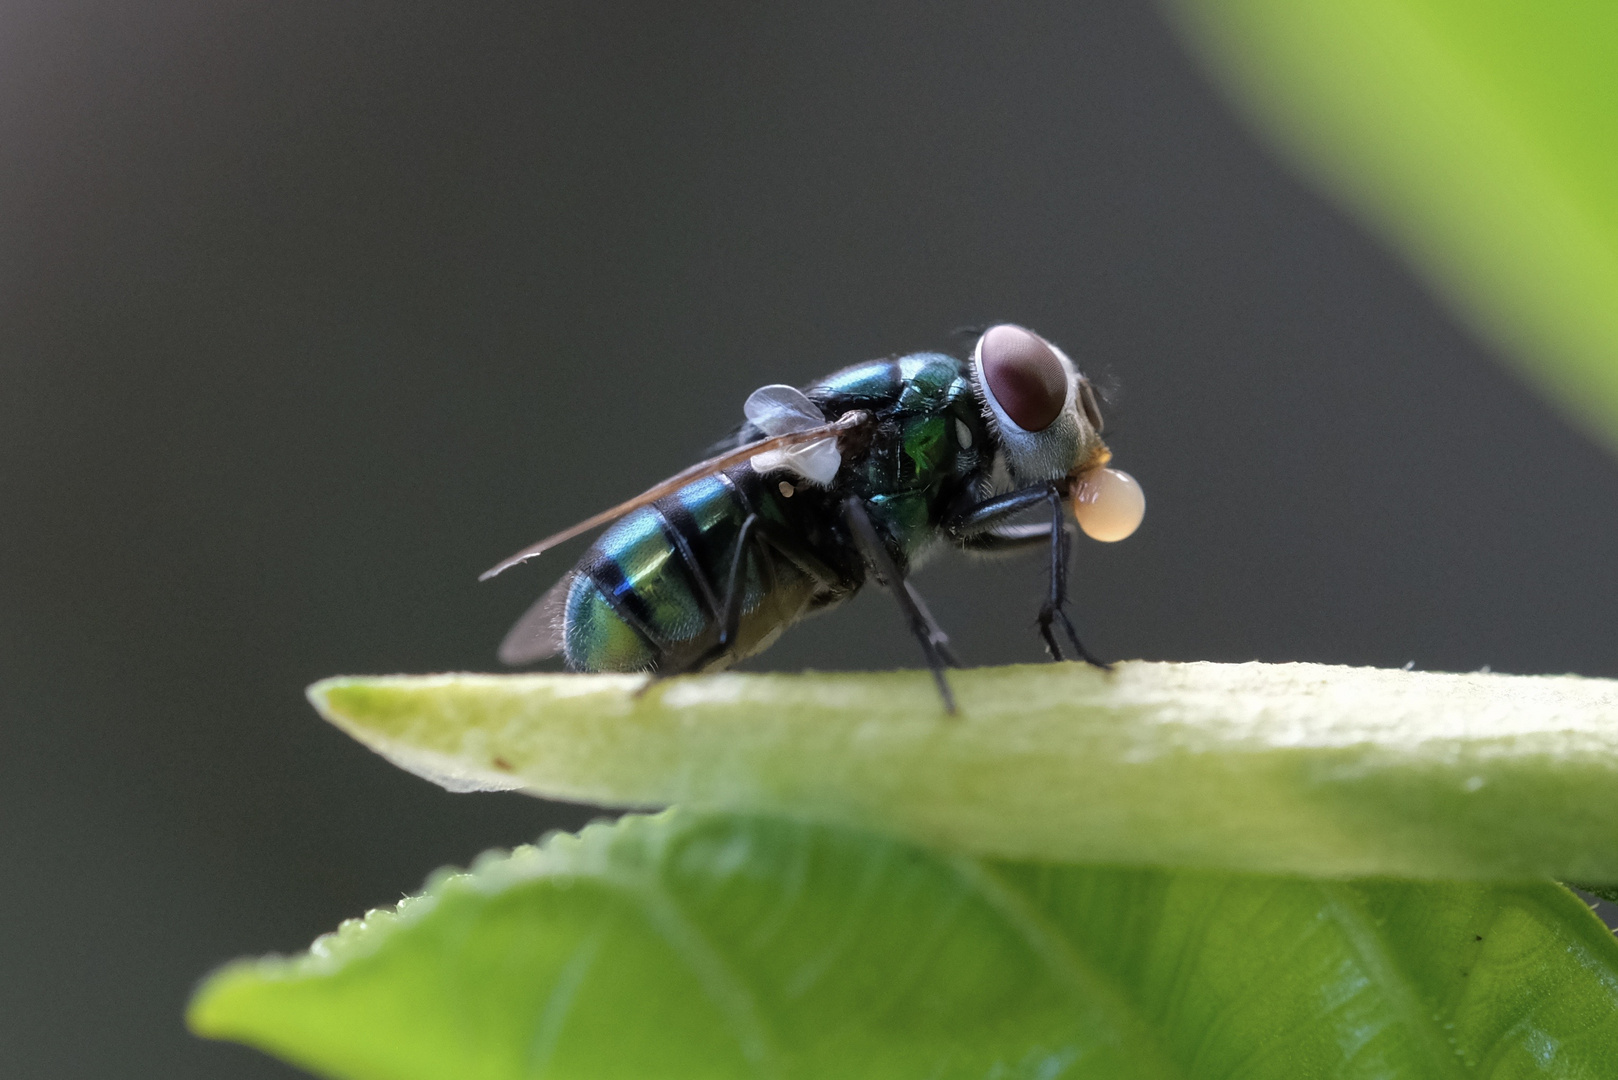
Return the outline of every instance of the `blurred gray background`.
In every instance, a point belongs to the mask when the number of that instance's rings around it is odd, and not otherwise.
[[[745,394],[767,381],[803,382],[860,358],[946,345],[958,325],[1007,318],[1038,328],[1121,393],[1109,414],[1113,448],[1150,497],[1143,530],[1117,547],[1080,541],[1074,593],[1086,640],[1105,657],[1294,661],[1613,675],[1618,469],[1503,370],[1367,234],[1280,169],[1225,107],[1146,2],[767,6],[756,4],[10,0],[0,4],[0,867],[0,1076],[289,1077],[295,1072],[247,1050],[192,1040],[179,1018],[193,980],[235,954],[297,949],[342,919],[415,890],[429,870],[593,816],[515,795],[449,795],[394,769],[319,722],[300,696],[304,684],[329,673],[487,669],[504,628],[581,547],[479,587],[474,576],[495,560],[684,466],[739,419]],[[942,560],[917,579],[969,661],[1035,660],[1036,560],[988,565]],[[790,632],[755,668],[913,666],[919,655],[883,596]]]

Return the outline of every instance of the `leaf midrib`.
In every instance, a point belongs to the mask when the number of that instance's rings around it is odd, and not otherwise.
[[[1321,882],[1316,886],[1368,978],[1380,990],[1389,1009],[1408,1031],[1427,1059],[1430,1076],[1466,1080],[1466,1072],[1455,1052],[1455,1047],[1428,1010],[1423,1007],[1410,984],[1381,943],[1377,932],[1349,887],[1339,883]]]

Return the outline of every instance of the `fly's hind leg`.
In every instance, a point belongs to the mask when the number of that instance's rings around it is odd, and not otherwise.
[[[750,545],[758,556],[766,578],[765,592],[774,590],[776,570],[766,548],[772,549],[821,587],[827,589],[845,585],[836,572],[774,528],[769,521],[751,511],[739,529],[723,593],[716,596],[713,586],[703,582],[703,592],[712,599],[708,607],[719,627],[719,639],[691,662],[680,667],[655,671],[636,695],[643,694],[662,679],[701,671],[734,647],[739,638],[746,596],[746,560]],[[693,557],[686,562],[694,576],[703,573]]]
[[[667,672],[666,677],[700,671],[734,647],[739,635],[746,591],[746,567],[750,547],[755,546],[760,535],[761,520],[756,513],[749,513],[739,529],[719,613],[719,636],[716,642],[681,670]]]
[[[755,545],[759,534],[760,519],[756,513],[749,513],[738,532],[723,598],[716,612],[720,630],[718,640],[691,662],[676,669],[661,669],[651,672],[647,682],[636,691],[635,696],[640,697],[665,679],[701,671],[732,648],[739,634],[745,596],[745,581],[747,558],[750,545]],[[696,573],[702,573],[692,560],[692,565]]]
[[[699,669],[733,647],[739,635],[746,589],[746,569],[749,546],[753,544],[760,520],[756,513],[749,513],[738,532],[736,550],[730,569],[725,595],[719,639],[704,655],[697,665]]]
[[[844,513],[854,540],[864,556],[894,596],[923,650],[947,713],[956,714],[957,708],[945,674],[946,665],[956,662],[946,636],[933,620],[916,592],[903,577],[897,565],[878,535],[861,501],[854,496],[844,502]]]
[[[1053,621],[1060,623],[1078,658],[1102,670],[1111,670],[1111,666],[1095,658],[1083,645],[1065,609],[1067,598],[1067,571],[1070,554],[1070,547],[1065,530],[1064,509],[1059,490],[1054,485],[1048,490],[1047,498],[1052,511],[1050,530],[1050,568],[1049,591],[1036,619],[1039,631],[1053,660],[1060,661],[1064,659],[1052,627]]]

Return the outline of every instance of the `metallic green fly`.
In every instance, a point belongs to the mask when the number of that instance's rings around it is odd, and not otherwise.
[[[1077,658],[1102,667],[1083,645],[1066,610],[1068,547],[1065,513],[1097,539],[1118,540],[1135,531],[1145,502],[1133,478],[1111,469],[1096,394],[1065,353],[1030,330],[1004,323],[982,333],[968,359],[927,352],[853,365],[803,389],[774,384],[755,391],[743,407],[747,421],[713,456],[626,502],[521,551],[484,574],[485,579],[599,526],[612,524],[578,563],[517,622],[500,647],[501,660],[517,665],[561,654],[572,671],[648,671],[663,676],[716,669],[768,647],[793,622],[848,600],[873,576],[894,595],[921,646],[949,712],[955,705],[943,670],[959,661],[906,574],[941,545],[984,554],[1046,548],[1050,561],[1049,589],[1035,622],[1052,659],[1064,659],[1056,626]],[[1049,521],[1013,525],[1014,516],[1044,510]]]

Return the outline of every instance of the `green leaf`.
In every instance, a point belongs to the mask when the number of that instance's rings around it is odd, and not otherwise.
[[[303,957],[240,963],[213,976],[194,999],[189,1020],[198,1033],[255,1044],[321,1073],[350,1080],[807,1077],[1056,1079],[1377,1077],[1381,1078],[1607,1076],[1618,1057],[1618,945],[1585,905],[1559,886],[1325,882],[1231,874],[1088,868],[953,857],[851,830],[772,819],[673,813],[598,826],[434,879],[424,897],[347,924]]]
[[[1575,414],[1618,449],[1618,104],[1618,5],[1600,0],[1171,0],[1189,36],[1252,117],[1321,185],[1361,212],[1474,325],[1501,342]]]
[[[1079,664],[976,669],[950,673],[963,713],[946,717],[925,673],[726,675],[664,681],[640,696],[641,677],[565,675],[353,678],[322,681],[309,694],[322,715],[397,764],[455,787],[504,787],[608,806],[760,811],[881,831],[944,849],[984,855],[1072,862],[1163,865],[1329,876],[1618,882],[1618,682],[1578,678],[1432,674],[1306,665],[1134,663],[1107,675]]]

